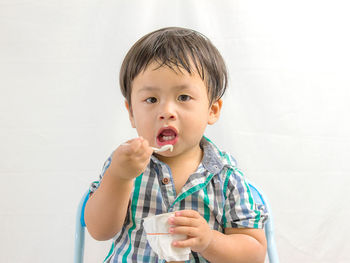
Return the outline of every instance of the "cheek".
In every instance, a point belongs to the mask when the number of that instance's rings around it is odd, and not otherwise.
[[[150,116],[147,115],[149,114],[142,113],[140,114],[135,112],[134,115],[134,121],[135,127],[139,135],[140,135],[146,138],[147,137],[151,134],[153,134],[154,127],[154,123],[152,123]]]
[[[197,111],[197,113],[195,114],[187,114],[186,123],[186,127],[189,129],[194,131],[195,132],[203,132],[205,129],[208,123],[208,119],[209,113],[208,115],[208,110],[203,108],[201,111]]]
[[[144,116],[134,115],[134,122],[137,129],[142,129],[146,127],[147,127],[148,121],[147,123],[147,119]]]

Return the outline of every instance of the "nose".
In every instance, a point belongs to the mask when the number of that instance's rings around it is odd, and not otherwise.
[[[169,102],[165,102],[167,103],[162,103],[161,107],[160,108],[159,115],[159,119],[162,120],[175,120],[176,118],[175,109],[173,105]]]
[[[171,119],[175,119],[175,116],[171,114],[162,114],[161,116],[160,114],[160,119],[163,120]]]

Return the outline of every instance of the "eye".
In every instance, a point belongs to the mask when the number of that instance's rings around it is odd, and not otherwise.
[[[180,101],[188,101],[192,98],[188,95],[185,95],[183,94],[179,96],[178,99]]]
[[[145,100],[145,101],[150,104],[156,103],[157,102],[157,98],[153,97],[150,97]]]

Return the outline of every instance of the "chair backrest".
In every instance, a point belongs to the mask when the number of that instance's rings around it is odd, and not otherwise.
[[[249,186],[255,202],[259,204],[263,204],[266,208],[268,212],[269,215],[267,220],[265,223],[265,234],[267,242],[267,246],[268,258],[270,263],[279,263],[279,259],[274,235],[274,223],[273,218],[272,211],[265,194],[263,194],[263,192],[250,182],[248,182]]]
[[[89,195],[90,191],[86,191],[80,201],[77,210],[76,218],[75,239],[74,261],[74,263],[83,263],[84,254],[85,238],[85,228],[86,226],[84,218],[84,212],[86,203],[89,197]]]
[[[249,182],[249,186],[255,202],[264,205],[267,209],[269,215],[268,219],[265,224],[265,233],[267,241],[267,246],[268,258],[270,263],[279,263],[279,260],[275,241],[274,234],[274,228],[272,212],[269,204],[264,194],[256,186]],[[76,217],[75,242],[74,259],[74,263],[83,263],[84,254],[85,236],[85,228],[86,226],[84,218],[84,212],[86,203],[89,197],[90,191],[86,191],[80,201],[78,207]]]

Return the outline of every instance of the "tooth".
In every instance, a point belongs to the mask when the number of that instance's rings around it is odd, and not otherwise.
[[[167,140],[165,141],[170,140],[175,138],[175,136],[163,136],[163,140]]]

